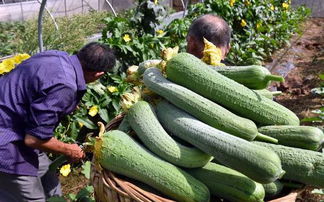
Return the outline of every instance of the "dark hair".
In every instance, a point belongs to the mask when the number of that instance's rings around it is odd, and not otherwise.
[[[103,44],[96,42],[91,42],[86,45],[77,52],[77,56],[81,63],[83,68],[87,71],[101,72],[102,71],[106,72],[112,70],[116,62],[116,57],[115,59],[114,51],[107,46]]]
[[[198,40],[199,40],[199,42],[203,43],[203,38],[205,38],[219,47],[224,47],[229,45],[231,36],[231,30],[227,22],[220,17],[212,14],[207,14],[202,16],[201,16],[193,21],[190,27],[188,32],[188,36],[192,36]]]

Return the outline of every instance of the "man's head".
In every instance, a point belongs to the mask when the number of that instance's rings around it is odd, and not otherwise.
[[[104,72],[111,71],[114,66],[116,62],[116,59],[112,49],[108,48],[106,45],[96,42],[92,42],[86,45],[78,51],[77,56],[82,66],[86,83],[89,83],[94,81],[101,77],[104,73]]]
[[[194,20],[189,29],[187,37],[187,52],[192,54],[199,58],[202,58],[202,53],[204,46],[203,38],[205,38],[212,43],[222,50],[223,56],[223,60],[229,51],[230,47],[231,30],[227,23],[221,17],[214,15],[210,14],[206,14]]]

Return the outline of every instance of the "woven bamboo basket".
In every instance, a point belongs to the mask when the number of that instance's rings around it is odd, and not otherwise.
[[[96,166],[92,162],[91,171],[91,176],[90,181],[94,188],[95,198],[96,202],[176,202],[173,200],[171,200],[145,190],[130,182],[117,176],[117,175],[110,171]],[[295,202],[297,198],[298,192],[293,192],[288,195],[281,198],[275,199],[268,202]],[[106,131],[112,130],[117,128],[122,120],[124,116],[121,115],[114,118],[111,122],[106,125]]]

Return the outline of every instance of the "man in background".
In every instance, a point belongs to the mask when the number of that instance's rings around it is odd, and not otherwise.
[[[221,17],[211,14],[207,14],[199,17],[193,21],[188,31],[187,40],[187,52],[194,55],[199,58],[202,58],[203,54],[204,44],[203,37],[209,41],[221,49],[222,53],[222,60],[224,60],[230,49],[231,30],[229,26],[226,21],[224,21]]]
[[[93,42],[83,47],[77,54],[70,56],[67,52],[53,50],[44,52],[37,54],[26,60],[9,73],[0,77],[0,202],[14,201],[21,202],[30,201],[45,202],[50,196],[61,196],[61,191],[59,181],[55,173],[48,172],[48,168],[50,161],[44,152],[48,152],[65,155],[72,161],[80,161],[85,155],[81,148],[76,144],[67,144],[60,141],[53,137],[53,131],[60,121],[62,117],[72,112],[76,107],[84,94],[86,90],[86,84],[94,81],[98,79],[106,72],[112,69],[115,64],[115,57],[111,49],[100,43]]]

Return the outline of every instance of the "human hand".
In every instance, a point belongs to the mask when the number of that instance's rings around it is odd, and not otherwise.
[[[70,161],[74,162],[78,162],[79,161],[85,157],[85,153],[83,151],[79,146],[80,145],[74,144],[65,144],[67,145],[66,156],[70,158]]]

